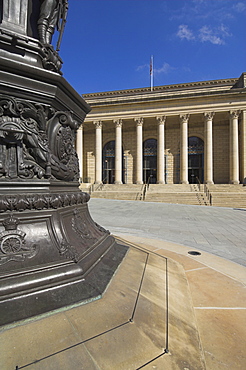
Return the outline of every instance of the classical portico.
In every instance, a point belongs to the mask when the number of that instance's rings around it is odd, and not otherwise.
[[[246,180],[246,104],[245,77],[239,79],[218,80],[156,87],[151,92],[148,88],[88,94],[84,96],[92,108],[77,139],[77,145],[83,164],[81,168],[83,181],[91,183],[108,182],[118,184],[126,183],[141,184],[148,181],[154,183],[165,184],[214,183],[237,184]],[[112,174],[105,180],[103,173],[104,168]]]

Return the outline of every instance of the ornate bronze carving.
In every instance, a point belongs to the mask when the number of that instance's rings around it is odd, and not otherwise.
[[[6,324],[101,296],[126,252],[126,247],[117,245],[114,238],[104,229],[95,223],[90,216],[87,204],[90,197],[78,189],[79,169],[78,158],[75,148],[76,133],[90,108],[81,96],[59,75],[62,62],[58,54],[61,39],[66,20],[67,0],[3,0],[0,21],[0,63],[1,67],[0,124],[0,273],[0,325]],[[57,25],[59,33],[56,51],[51,44],[52,36]]]
[[[18,218],[11,215],[2,222],[5,230],[0,233],[0,265],[4,264],[11,261],[23,261],[27,258],[30,259],[34,257],[37,253],[38,249],[36,245],[32,245],[31,247],[26,246],[25,239],[26,233],[22,231],[17,228],[19,222]]]
[[[78,258],[79,258],[78,254],[75,248],[76,247],[71,246],[65,239],[63,239],[59,246],[59,252],[61,256],[63,256],[68,259],[72,259],[74,262],[78,262]]]
[[[71,221],[73,230],[83,239],[87,239],[96,240],[96,239],[91,233],[87,223],[84,221],[86,221],[80,214],[76,208],[73,213],[74,215]]]
[[[8,211],[16,211],[21,212],[27,210],[33,210],[56,209],[79,204],[83,204],[87,203],[90,197],[89,194],[81,192],[74,193],[53,193],[29,194],[1,195],[0,198],[0,213]]]
[[[78,122],[73,119],[70,112],[56,112],[50,107],[35,104],[2,95],[0,98],[0,177],[12,179],[54,178],[66,181],[78,181],[79,173],[78,157],[74,146],[75,138],[75,132],[79,126]]]

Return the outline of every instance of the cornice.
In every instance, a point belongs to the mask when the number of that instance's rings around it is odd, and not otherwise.
[[[102,99],[87,101],[90,105],[92,109],[95,108],[115,106],[120,106],[132,104],[139,104],[152,103],[160,101],[164,102],[165,101],[178,100],[203,98],[209,98],[213,97],[220,96],[221,98],[226,96],[227,99],[231,98],[236,95],[242,94],[246,95],[246,89],[240,89],[240,91],[237,89],[230,89],[221,87],[216,89],[203,89],[178,91],[157,93],[153,95],[148,94],[144,96],[142,95],[134,95],[130,96],[114,97]]]
[[[102,92],[83,94],[84,99],[88,100],[92,100],[101,98],[116,97],[120,97],[129,95],[146,94],[150,94],[152,95],[157,92],[162,92],[180,90],[196,88],[203,87],[208,87],[221,86],[231,88],[238,80],[238,78],[228,78],[230,79],[216,80],[202,81],[186,83],[176,84],[157,86],[153,87],[153,91],[151,91],[149,87],[147,88],[140,88],[123,90],[119,90]]]

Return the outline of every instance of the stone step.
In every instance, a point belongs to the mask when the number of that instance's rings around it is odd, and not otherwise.
[[[159,202],[175,204],[210,205],[203,191],[198,191],[199,188],[197,184],[151,184],[145,196],[145,201],[150,202]],[[246,187],[242,185],[217,184],[215,185],[209,185],[208,187],[211,197],[213,206],[239,208],[246,208]],[[143,200],[143,191],[144,187],[143,185],[129,184],[122,184],[118,185],[114,184],[104,184],[98,191],[94,191],[91,195],[92,198],[117,199],[122,200]],[[200,185],[200,189],[203,190],[204,185]]]
[[[207,186],[210,192],[231,192],[235,193],[238,192],[242,192],[246,194],[246,186],[241,184],[236,185],[228,184],[211,184]]]
[[[127,191],[129,192],[108,191],[96,191],[91,194],[91,198],[98,198],[109,199],[128,200],[142,200],[142,193],[140,192],[133,192]]]

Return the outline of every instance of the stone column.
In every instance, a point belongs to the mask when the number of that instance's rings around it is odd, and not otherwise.
[[[239,152],[238,131],[238,118],[240,113],[239,109],[235,111],[230,111],[230,183],[233,184],[239,184]]]
[[[102,121],[95,121],[94,123],[96,130],[95,151],[95,183],[97,184],[102,183]]]
[[[114,121],[115,125],[115,150],[115,184],[122,184],[122,119],[119,119]]]
[[[187,115],[180,115],[180,183],[183,184],[188,184],[188,133],[188,126],[189,114],[185,114]]]
[[[242,111],[242,115],[240,124],[241,148],[241,182],[244,184],[246,184],[246,111]]]
[[[214,112],[208,112],[204,113],[204,115],[205,120],[204,125],[204,135],[205,139],[204,156],[204,183],[209,184],[213,184],[213,148],[212,137],[213,139],[212,130],[212,122],[214,114]]]
[[[165,124],[166,116],[159,116],[161,117],[156,117],[156,118],[158,122],[158,144],[157,163],[157,183],[160,184],[165,184],[165,132]]]
[[[138,118],[135,118],[137,134],[137,146],[136,165],[136,183],[139,184],[143,184],[143,136],[142,131],[143,123],[144,121],[142,117]]]
[[[80,182],[83,182],[83,126],[82,124],[77,132],[76,141],[76,149],[79,161],[79,170]]]

